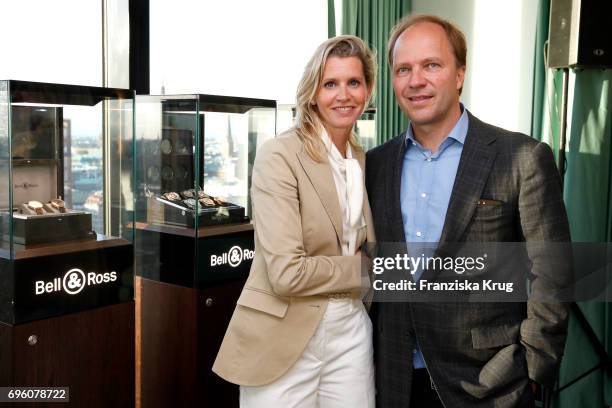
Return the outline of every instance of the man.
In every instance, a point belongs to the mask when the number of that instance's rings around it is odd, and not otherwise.
[[[411,243],[504,242],[563,242],[569,240],[569,229],[562,197],[561,184],[550,147],[527,136],[494,127],[477,119],[459,101],[466,69],[466,44],[464,34],[452,24],[435,16],[412,16],[400,21],[390,36],[388,54],[396,100],[410,120],[408,130],[367,154],[367,184],[378,243],[405,242],[409,249]],[[560,303],[541,304],[531,300],[526,303],[454,303],[428,302],[375,303],[373,310],[378,407],[533,407],[535,384],[553,385],[566,338],[567,306]],[[542,258],[530,253],[533,268],[551,268]]]

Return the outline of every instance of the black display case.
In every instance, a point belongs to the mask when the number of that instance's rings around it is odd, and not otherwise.
[[[0,321],[10,325],[133,300],[133,236],[131,215],[133,211],[132,174],[133,124],[133,93],[125,90],[18,81],[0,81],[0,227],[2,234],[0,249]]]
[[[70,406],[100,407],[134,405],[134,332],[133,269],[134,232],[133,155],[134,93],[130,90],[17,81],[0,81],[0,356],[0,386],[70,387]]]
[[[210,369],[250,267],[254,252],[254,234],[250,216],[250,184],[252,168],[258,146],[275,136],[276,101],[208,95],[158,96],[138,96],[136,112],[136,225],[135,236],[136,258],[136,329],[139,335],[136,347],[138,398],[146,407],[189,406],[214,407],[233,407],[238,405],[238,388],[217,377]]]

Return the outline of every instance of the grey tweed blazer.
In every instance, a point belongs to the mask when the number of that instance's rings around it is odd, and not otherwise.
[[[561,303],[540,304],[530,300],[526,303],[375,303],[372,308],[374,332],[377,396],[377,406],[385,408],[408,407],[411,393],[412,355],[415,339],[418,339],[427,367],[445,407],[460,407],[533,407],[533,397],[529,383],[529,378],[547,386],[553,385],[566,339],[568,305]],[[445,220],[440,244],[455,242],[477,242],[570,241],[569,228],[563,200],[560,178],[549,146],[525,135],[508,131],[482,122],[469,113],[469,126]],[[404,133],[367,153],[366,180],[378,242],[404,242],[404,235],[400,204],[401,169],[406,148]],[[545,259],[538,259],[536,254],[530,258],[532,269],[548,267]],[[501,201],[499,206],[481,206],[477,204],[482,199]],[[554,272],[570,276],[570,270]]]

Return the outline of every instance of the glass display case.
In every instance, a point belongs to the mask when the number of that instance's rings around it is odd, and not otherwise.
[[[162,95],[158,96],[137,96],[136,121],[136,204],[135,208],[136,230],[136,262],[137,274],[150,279],[192,287],[248,273],[248,265],[253,253],[253,235],[250,220],[250,177],[257,147],[275,135],[276,101],[211,95]]]
[[[359,143],[361,144],[365,152],[376,146],[376,108],[371,107],[366,109],[357,121],[354,128],[355,134],[357,135]]]
[[[0,81],[0,265],[0,321],[12,324],[132,300],[133,252],[133,92],[127,90],[16,81]]]

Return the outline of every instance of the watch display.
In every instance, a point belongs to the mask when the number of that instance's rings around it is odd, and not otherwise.
[[[201,197],[203,198],[199,198],[199,202],[204,206],[208,207],[212,207],[216,205],[215,201],[212,198],[208,197]]]
[[[57,210],[62,213],[66,212],[65,203],[62,199],[56,198],[58,199],[55,199],[51,200],[50,205],[51,203],[51,207]]]
[[[134,139],[134,90],[25,81],[0,80],[0,232],[0,301],[0,323],[19,324],[106,306],[132,299],[134,220],[135,145],[140,142],[146,150],[142,155],[150,156],[150,145],[161,143],[151,133],[142,134],[139,142]],[[85,289],[84,277],[91,271],[116,274],[116,288],[101,285]],[[53,290],[33,289],[35,284],[59,280],[68,275],[77,279],[67,280]],[[141,176],[146,176],[148,167],[156,163],[151,162],[138,168]],[[72,292],[67,285],[82,285]],[[68,303],[60,298],[66,295],[71,295]]]
[[[189,151],[186,145],[181,139],[177,139],[176,142],[176,150],[177,154],[189,154]]]
[[[45,211],[41,202],[34,200],[32,200],[28,202],[27,205],[30,209],[34,210],[36,214],[43,214]]]
[[[190,175],[189,171],[183,166],[179,165],[176,168],[176,172],[177,178],[181,179],[182,180],[188,180],[190,179]]]
[[[27,215],[36,215],[53,214],[68,213],[65,202],[61,198],[57,198],[49,201],[50,202],[45,203],[35,200],[31,200],[26,203],[23,203],[19,209],[19,213]]]
[[[167,139],[163,139],[160,144],[160,149],[162,153],[167,155],[172,153],[173,150],[171,141]]]
[[[189,190],[185,190],[180,193],[181,196],[186,199],[191,198],[195,198],[196,194],[194,189],[187,189]]]
[[[174,178],[175,174],[174,170],[169,166],[164,166],[161,171],[161,175],[162,179],[168,181],[168,180],[172,180]]]
[[[276,102],[269,100],[209,95],[143,95],[136,98],[141,116],[136,122],[137,143],[135,155],[139,171],[135,180],[137,189],[135,220],[143,224],[169,225],[191,228],[229,224],[249,224],[250,204],[249,192],[251,174],[257,148],[261,143],[275,135]],[[159,147],[159,155],[155,156],[150,149],[154,145]],[[158,179],[155,169],[159,169]]]
[[[196,208],[196,200],[192,198],[188,198],[188,199],[183,200],[183,203],[188,207],[191,209],[195,210]]]
[[[181,196],[178,193],[174,192],[167,192],[162,195],[163,198],[170,201],[179,201],[181,200]]]
[[[155,166],[150,166],[147,170],[147,179],[151,182],[158,182],[160,178],[160,172],[159,167]]]

